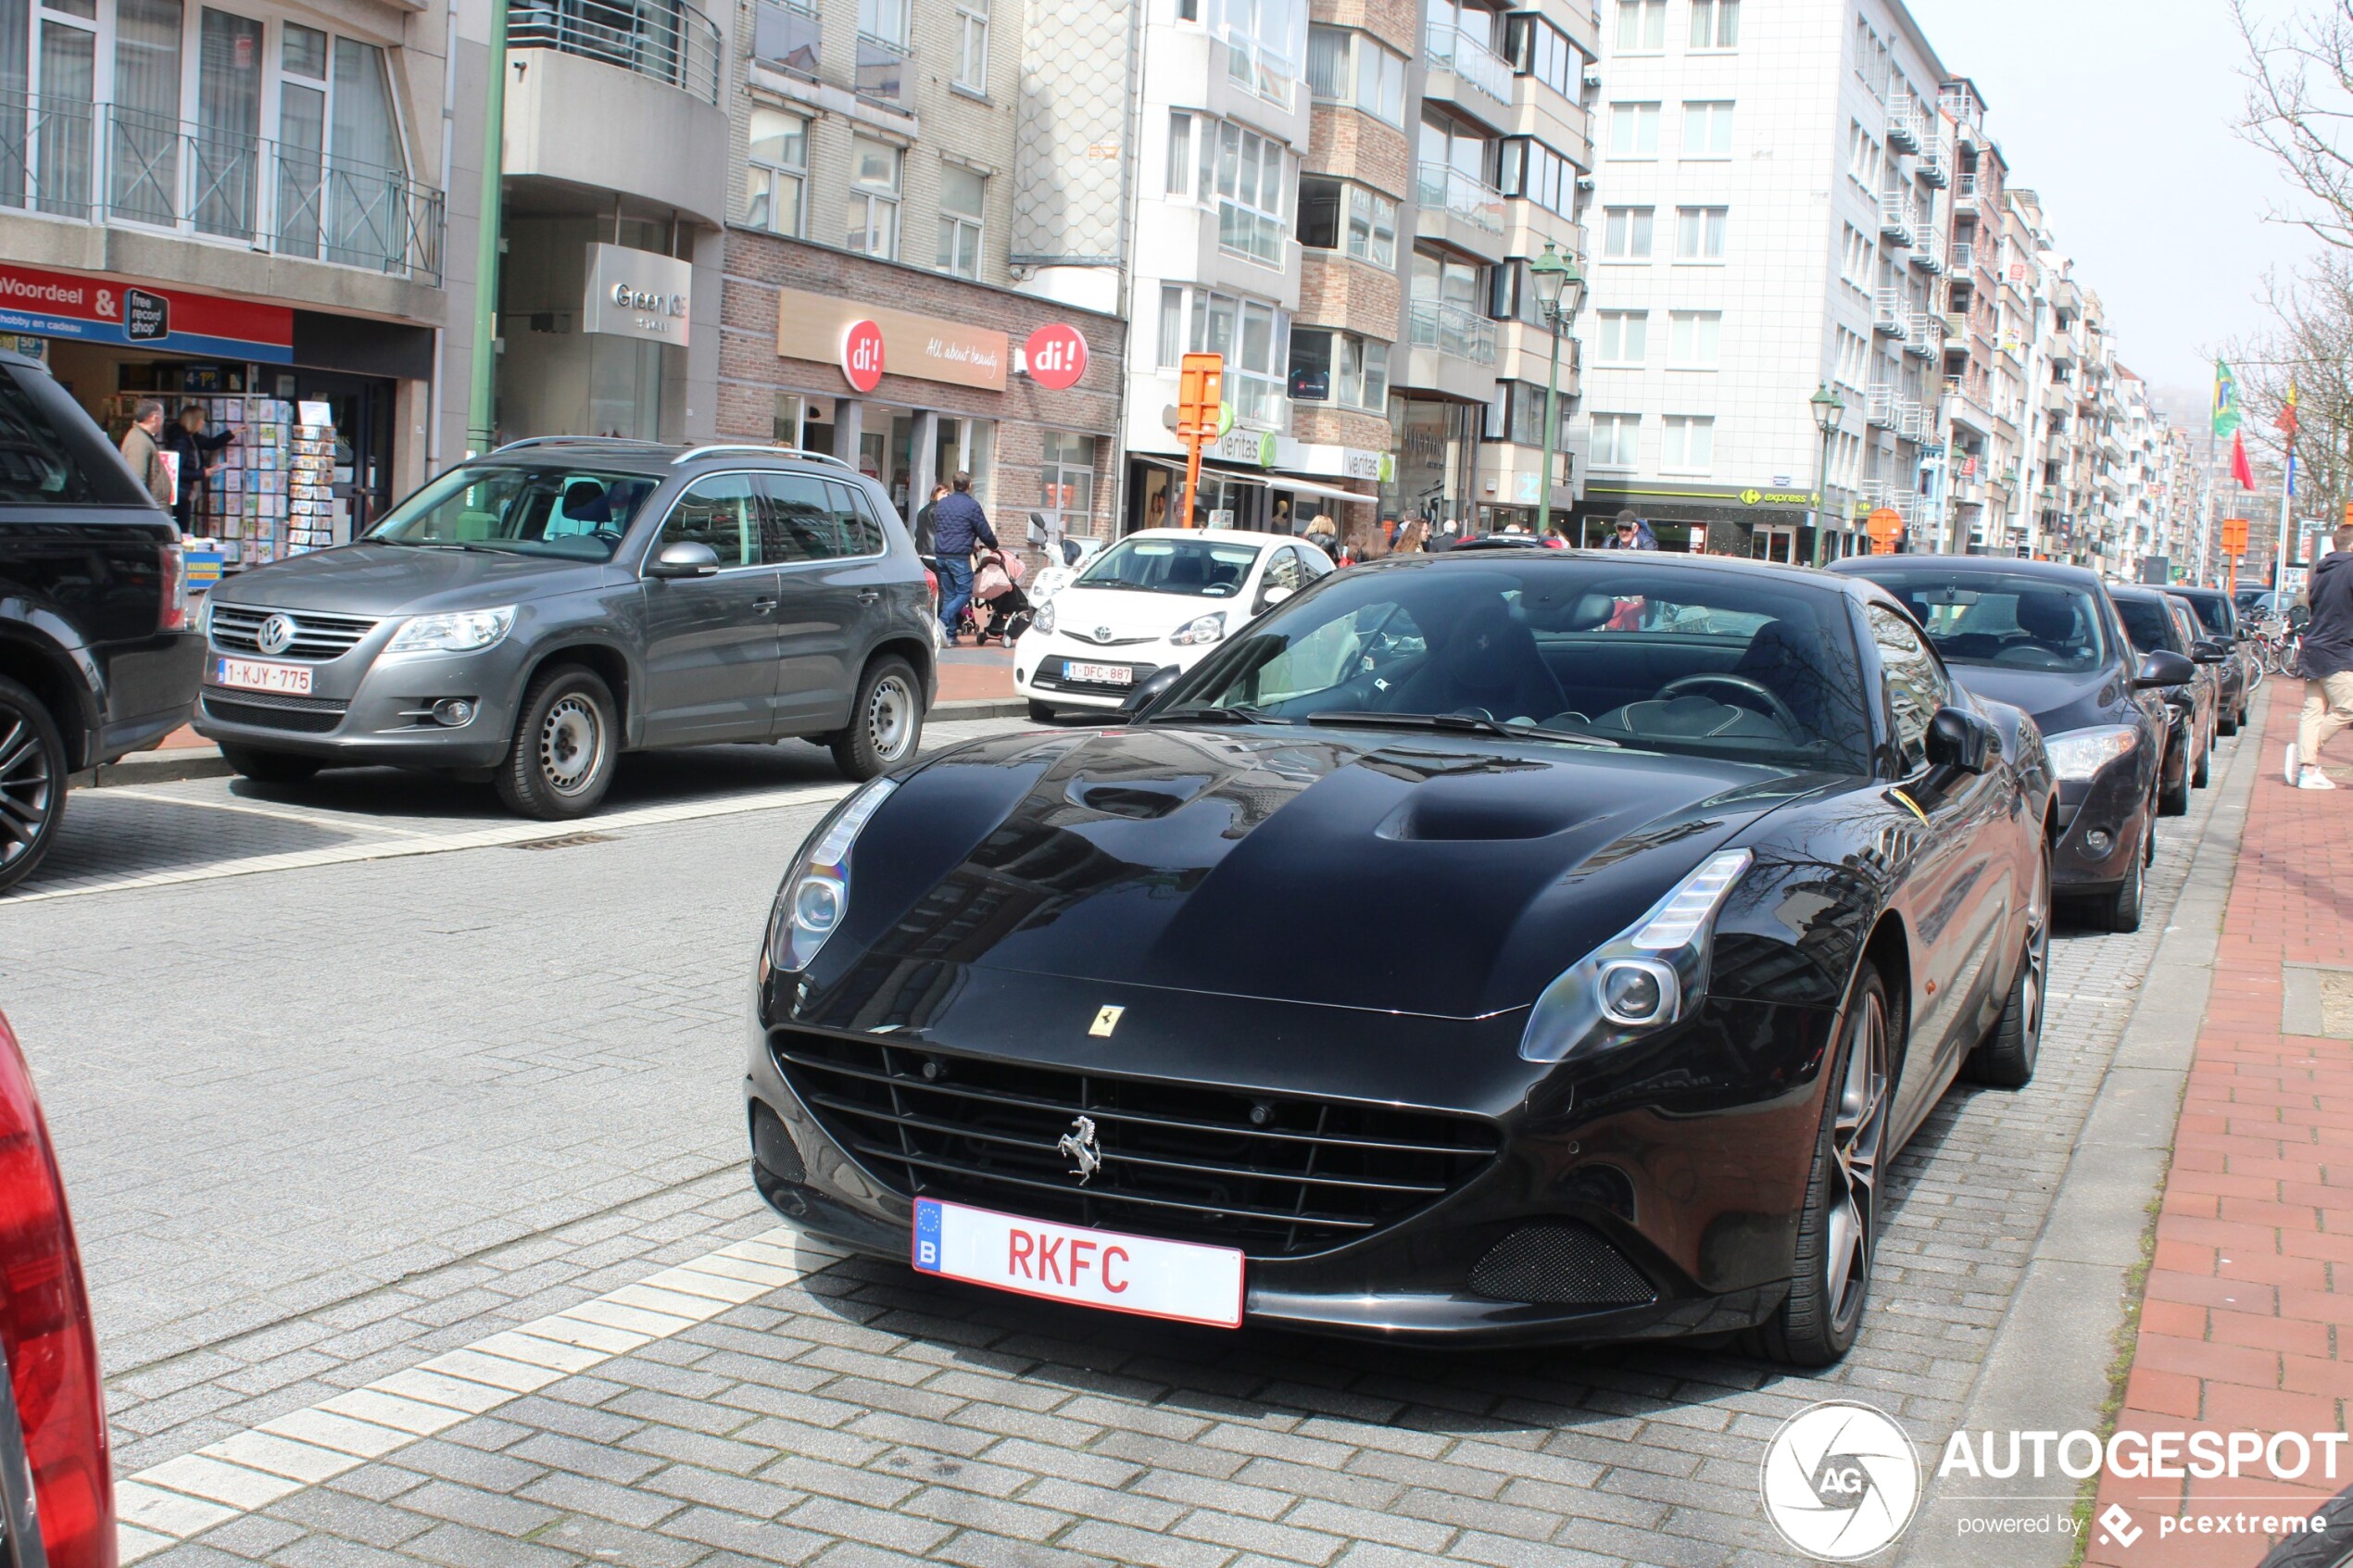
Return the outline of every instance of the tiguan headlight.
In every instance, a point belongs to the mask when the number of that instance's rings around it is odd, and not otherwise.
[[[849,897],[848,864],[851,849],[863,827],[897,786],[890,779],[878,777],[849,796],[810,837],[781,885],[771,915],[766,951],[767,961],[776,968],[796,971],[806,969],[841,922]]]
[[[1741,849],[1716,854],[1683,880],[1637,922],[1563,972],[1538,998],[1523,1035],[1519,1054],[1529,1060],[1556,1061],[1597,1051],[1678,1022],[1694,1012],[1705,997],[1715,918],[1728,895],[1753,861],[1751,851]]]

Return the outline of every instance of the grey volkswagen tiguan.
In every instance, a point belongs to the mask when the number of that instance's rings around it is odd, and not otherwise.
[[[928,588],[904,526],[878,486],[835,458],[756,445],[676,446],[604,438],[549,438],[510,444],[428,482],[359,541],[245,571],[210,593],[202,614],[208,652],[195,725],[240,772],[266,782],[299,782],[323,766],[384,764],[445,770],[494,782],[510,809],[543,819],[574,818],[597,808],[623,750],[802,736],[828,745],[846,776],[866,779],[913,755],[936,683]]]

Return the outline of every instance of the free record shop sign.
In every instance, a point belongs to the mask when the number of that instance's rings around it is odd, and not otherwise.
[[[593,243],[588,246],[586,293],[581,330],[684,345],[687,345],[692,267],[685,260],[606,243]]]

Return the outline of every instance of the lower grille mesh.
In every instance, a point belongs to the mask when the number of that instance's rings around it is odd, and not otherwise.
[[[348,704],[336,700],[242,693],[228,695],[219,689],[207,688],[202,698],[206,715],[228,722],[296,733],[321,734],[332,732],[343,721]]]
[[[1641,1305],[1655,1298],[1655,1288],[1617,1249],[1592,1229],[1573,1222],[1526,1225],[1511,1233],[1491,1248],[1470,1273],[1468,1286],[1477,1294],[1499,1299],[1539,1304],[1592,1306]]]
[[[1322,1102],[990,1060],[878,1041],[777,1030],[770,1040],[785,1076],[824,1130],[874,1175],[901,1194],[956,1199],[1033,1217],[1232,1246],[1261,1257],[1315,1250],[1351,1239],[1435,1200],[1485,1169],[1500,1146],[1495,1126],[1480,1117]],[[1093,1123],[1101,1166],[1082,1187],[1058,1144],[1082,1116]]]

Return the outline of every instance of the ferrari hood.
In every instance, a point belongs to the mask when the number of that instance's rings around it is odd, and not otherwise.
[[[1000,737],[958,749],[908,778],[869,823],[852,855],[850,909],[837,946],[906,960],[1464,1019],[1528,1005],[1566,965],[1629,926],[1706,857],[1766,812],[1827,782],[1756,767],[1548,744],[1407,732],[1152,727]]]

